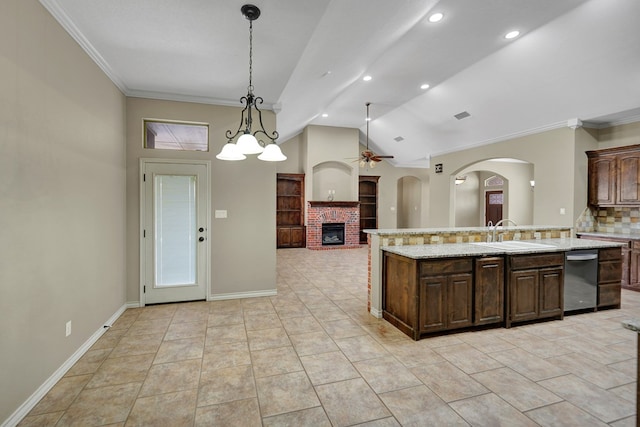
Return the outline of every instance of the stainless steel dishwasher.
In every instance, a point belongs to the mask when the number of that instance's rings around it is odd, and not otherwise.
[[[588,250],[575,250],[566,252],[565,259],[564,298],[564,312],[596,310],[597,304],[597,282],[598,260],[598,249],[590,249]]]

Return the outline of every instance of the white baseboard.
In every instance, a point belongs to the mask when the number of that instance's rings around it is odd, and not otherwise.
[[[131,302],[127,302],[125,306],[127,308],[137,308],[141,307],[140,302],[138,301],[129,301]]]
[[[379,310],[373,307],[371,307],[370,310],[370,314],[377,318],[382,318],[382,310]]]
[[[215,294],[209,296],[209,301],[213,301],[233,299],[248,298],[260,297],[271,296],[277,296],[277,289],[271,289],[273,290],[257,291],[241,292],[233,293]]]
[[[108,329],[122,314],[127,309],[127,303],[121,307],[93,334],[50,376],[22,405],[8,418],[0,425],[0,427],[15,427],[36,405],[55,385],[68,371],[91,347]]]

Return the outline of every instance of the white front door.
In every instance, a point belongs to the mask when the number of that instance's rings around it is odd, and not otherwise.
[[[141,159],[141,305],[183,301],[203,300],[207,299],[209,250],[208,237],[209,175],[208,162],[167,162],[154,159]]]

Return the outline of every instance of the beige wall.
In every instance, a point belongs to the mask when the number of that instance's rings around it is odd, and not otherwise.
[[[358,200],[358,163],[354,163],[353,159],[358,157],[358,129],[323,126],[308,126],[303,133],[306,158],[302,158],[303,164],[302,168],[305,174],[305,197],[306,201],[317,200],[327,200],[326,190],[335,188],[336,194],[335,200],[353,201]],[[335,165],[334,174],[331,173],[330,165],[319,166],[327,162],[338,162],[343,165]]]
[[[224,137],[226,130],[238,128],[241,108],[135,98],[127,98],[127,113],[127,302],[136,303],[139,299],[139,235],[139,158],[211,160],[211,211],[226,210],[229,218],[221,219],[212,218],[209,236],[211,243],[211,271],[210,290],[212,298],[247,295],[258,295],[275,291],[275,261],[276,250],[275,209],[276,163],[257,160],[256,155],[250,155],[246,160],[237,162],[223,161],[214,158],[226,141]],[[143,149],[143,118],[209,123],[210,152],[195,152]],[[263,119],[266,129],[275,129],[275,115],[266,111]]]
[[[566,127],[550,131],[509,140],[432,158],[431,164],[443,163],[444,173],[436,174],[433,167],[429,170],[431,195],[428,221],[424,225],[430,227],[445,227],[452,226],[453,219],[451,197],[451,175],[478,161],[494,158],[514,158],[532,163],[534,168],[535,190],[532,225],[549,225],[572,226],[580,212],[574,212],[574,186],[586,186],[586,182],[574,183],[575,131]],[[560,215],[560,208],[565,208],[565,215]]]
[[[640,144],[640,120],[638,122],[615,126],[607,128],[599,129],[597,133],[598,145],[597,149],[601,149],[614,147]]]
[[[455,194],[455,221],[454,223],[456,227],[472,227],[482,225],[479,222],[480,213],[483,209],[482,197],[483,187],[480,181],[480,174],[477,172],[460,173],[460,175],[467,177],[464,183],[453,187]]]
[[[101,331],[104,324],[123,307],[125,299],[125,174],[125,100],[123,95],[37,1],[3,0],[0,9],[0,326],[0,423],[7,419],[91,337]],[[72,320],[72,334],[65,338],[65,323]]]
[[[396,210],[397,228],[419,228],[422,223],[423,199],[423,187],[426,187],[421,180],[413,176],[405,176],[398,179],[397,188],[397,201]]]

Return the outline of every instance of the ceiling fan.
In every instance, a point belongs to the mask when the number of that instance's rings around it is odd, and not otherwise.
[[[395,156],[387,155],[376,155],[373,151],[369,150],[369,123],[371,120],[369,113],[369,107],[371,103],[367,101],[366,106],[366,149],[361,152],[358,160],[360,163],[360,167],[365,167],[370,166],[372,169],[379,162],[383,159],[393,158]]]

